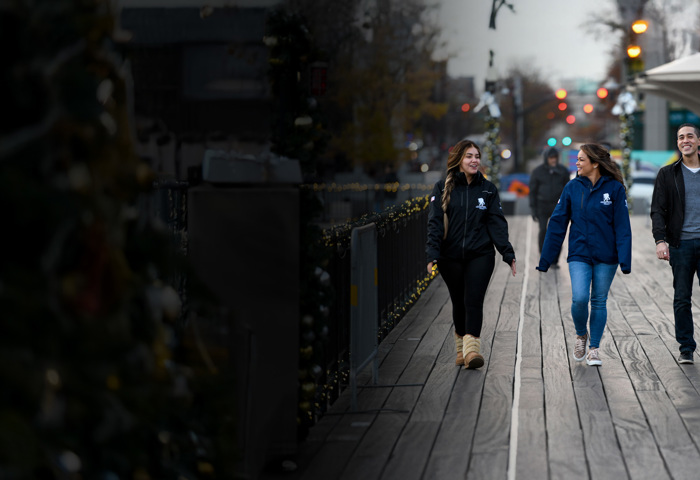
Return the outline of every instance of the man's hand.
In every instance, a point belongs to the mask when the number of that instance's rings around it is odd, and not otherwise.
[[[669,253],[668,246],[666,242],[661,242],[656,245],[656,254],[658,259],[662,260],[669,261]]]

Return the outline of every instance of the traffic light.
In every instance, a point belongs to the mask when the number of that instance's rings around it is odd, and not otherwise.
[[[637,45],[629,45],[627,48],[627,54],[629,58],[633,59],[639,57],[641,54],[641,47]]]
[[[557,90],[556,89],[555,95],[557,99],[562,100],[566,98],[567,94],[567,90],[562,88],[561,88]]]
[[[596,93],[598,98],[603,99],[605,99],[609,94],[608,88],[602,87],[598,88],[598,89]]]
[[[642,49],[639,43],[639,36],[648,30],[648,22],[640,19],[634,22],[627,33],[627,39],[628,39],[626,48],[627,56],[626,62],[628,75],[634,75],[643,72],[644,68],[644,63],[642,53]]]
[[[561,144],[564,146],[570,146],[572,142],[572,141],[571,137],[567,136],[566,136],[561,139]],[[547,145],[551,147],[553,147],[557,145],[558,141],[556,137],[549,137],[547,141]]]
[[[469,112],[470,108],[471,108],[469,103],[464,103],[461,107],[462,112]]]
[[[631,27],[632,31],[636,34],[641,34],[646,32],[648,28],[648,22],[645,20],[638,20],[633,23]]]

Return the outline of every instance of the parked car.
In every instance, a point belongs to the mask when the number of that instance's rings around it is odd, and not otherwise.
[[[631,199],[633,211],[635,213],[648,214],[651,204],[652,196],[657,172],[654,172],[643,170],[632,171],[632,184],[627,193],[628,198]]]

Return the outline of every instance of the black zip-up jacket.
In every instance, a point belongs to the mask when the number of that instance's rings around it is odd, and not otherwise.
[[[685,202],[685,189],[682,169],[682,159],[672,164],[661,168],[658,173],[655,182],[650,211],[650,215],[652,222],[652,233],[655,241],[664,240],[673,247],[678,247],[680,243],[680,236],[684,220]]]
[[[447,208],[448,226],[447,237],[443,240],[444,229],[443,212],[441,201],[445,185],[444,179],[437,182],[430,197],[428,221],[428,236],[426,248],[427,263],[441,259],[461,260],[476,256],[494,254],[494,245],[502,256],[504,262],[510,265],[515,258],[514,250],[508,239],[508,225],[502,210],[499,193],[496,187],[479,172],[470,185],[468,184],[464,173],[460,172],[456,175],[454,188]]]

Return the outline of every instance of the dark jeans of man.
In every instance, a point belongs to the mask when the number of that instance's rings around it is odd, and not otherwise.
[[[554,208],[550,209],[546,209],[538,208],[537,215],[539,225],[538,246],[541,254],[544,241],[546,235],[548,222],[550,217],[553,212]],[[553,265],[557,265],[559,260],[559,253],[552,264]]]
[[[680,344],[679,348],[680,352],[687,352],[692,354],[696,348],[696,343],[693,337],[694,330],[691,306],[691,299],[694,276],[698,275],[700,281],[700,239],[681,240],[679,247],[670,247],[670,264],[672,268],[674,293],[674,312],[676,340]]]
[[[468,334],[479,338],[483,321],[483,304],[489,281],[495,265],[495,254],[487,254],[461,261],[457,261],[438,259],[438,269],[446,284],[451,298],[453,309],[453,320],[456,333],[461,336]]]

